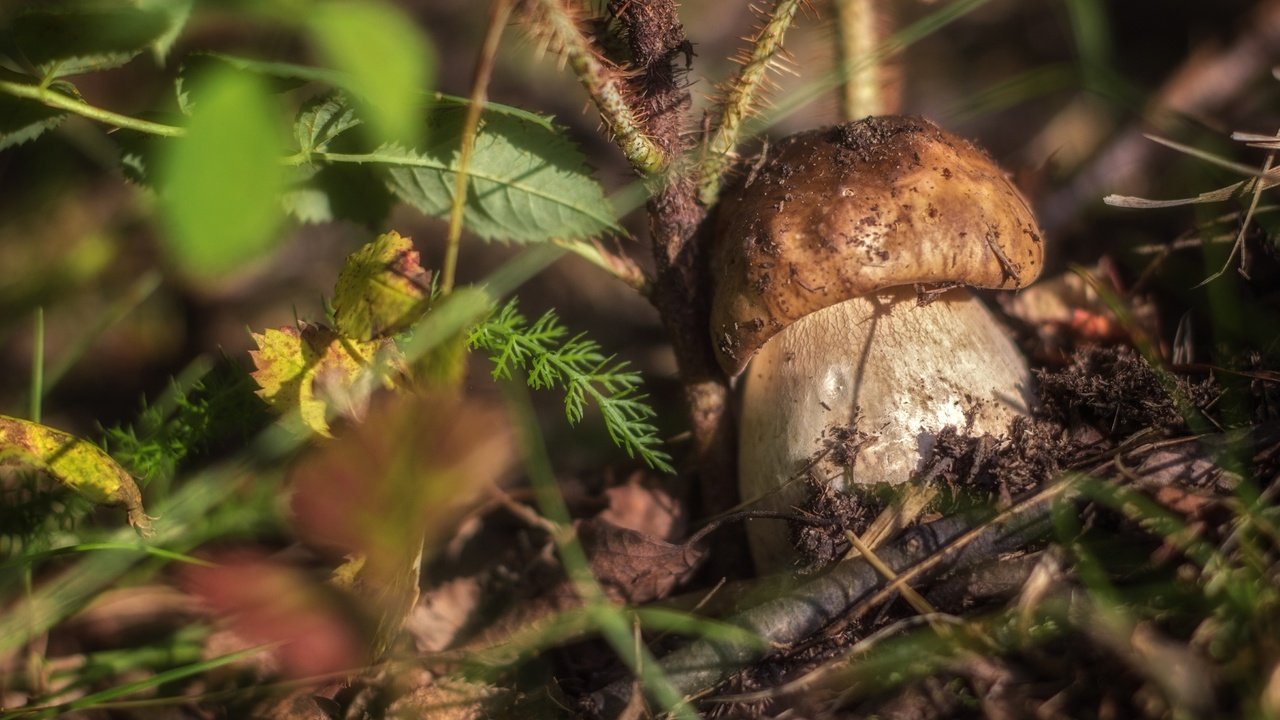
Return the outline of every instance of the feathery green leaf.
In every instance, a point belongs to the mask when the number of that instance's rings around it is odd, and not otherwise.
[[[510,380],[516,370],[525,372],[529,386],[535,389],[562,388],[565,392],[565,411],[570,424],[577,424],[583,419],[588,399],[599,408],[610,438],[632,457],[638,457],[651,467],[664,472],[673,472],[670,456],[660,448],[661,442],[652,421],[656,414],[641,391],[640,373],[628,369],[627,363],[605,355],[597,343],[580,334],[571,337],[552,310],[531,323],[521,314],[514,300],[473,328],[467,340],[470,347],[488,352],[494,365],[493,377]]]

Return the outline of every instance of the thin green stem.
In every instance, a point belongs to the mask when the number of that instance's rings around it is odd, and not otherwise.
[[[744,120],[755,106],[757,95],[769,69],[776,64],[785,34],[792,22],[802,0],[778,0],[766,23],[755,39],[754,44],[722,105],[723,109],[713,135],[708,142],[699,169],[699,199],[708,207],[714,203],[720,190],[723,175],[732,159],[731,153],[737,145]]]
[[[640,679],[645,692],[665,710],[676,717],[694,720],[698,717],[666,675],[647,647],[635,641],[626,615],[610,603],[592,572],[586,554],[573,533],[570,514],[558,487],[538,424],[530,403],[527,389],[516,379],[502,385],[519,434],[527,470],[541,514],[561,529],[552,536],[566,571],[588,614],[605,639],[633,673]]]
[[[660,147],[645,134],[641,118],[628,100],[628,94],[621,81],[619,72],[600,57],[590,39],[583,34],[572,12],[566,8],[561,0],[538,0],[529,4],[532,26],[547,36],[554,48],[566,58],[573,72],[596,106],[614,140],[634,168],[645,174],[654,174],[664,170],[669,159]]]
[[[43,307],[37,307],[34,314],[33,350],[29,405],[29,418],[34,422],[40,423],[42,414],[42,401],[45,390],[44,385],[44,320]]]
[[[45,87],[8,81],[0,81],[0,91],[18,97],[36,101],[48,107],[66,111],[122,129],[128,129],[153,135],[168,137],[180,137],[186,133],[184,128],[138,119],[103,109]]]
[[[490,79],[499,42],[511,10],[510,0],[492,0],[484,41],[476,66],[463,129],[457,170],[454,177],[454,190],[450,212],[445,255],[442,265],[440,293],[445,296],[453,290],[469,179],[468,169],[483,109],[486,103],[487,89]]]

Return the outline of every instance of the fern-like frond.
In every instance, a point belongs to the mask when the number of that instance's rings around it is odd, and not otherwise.
[[[638,457],[652,468],[673,473],[670,456],[662,450],[656,427],[651,422],[656,414],[641,391],[642,379],[626,362],[605,354],[597,343],[582,334],[571,335],[551,310],[531,323],[519,312],[515,301],[511,301],[472,330],[468,338],[469,347],[487,352],[494,366],[492,374],[497,379],[510,379],[516,369],[525,372],[529,386],[535,389],[561,388],[565,393],[565,413],[570,423],[575,425],[583,419],[588,401],[599,409],[610,438],[632,457]]]

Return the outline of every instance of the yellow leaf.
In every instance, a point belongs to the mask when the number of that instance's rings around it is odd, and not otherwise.
[[[387,341],[359,341],[341,337],[332,329],[319,325],[305,325],[301,328],[287,327],[251,335],[260,349],[249,352],[256,369],[251,375],[259,385],[258,394],[279,413],[297,411],[304,426],[323,436],[331,436],[327,419],[330,412],[357,419],[362,416],[370,393],[379,374],[371,366],[380,351],[392,353],[395,348]]]
[[[380,236],[350,255],[345,262],[337,281],[334,299],[335,320],[338,329],[343,335],[365,341],[388,336],[407,328],[423,314],[430,299],[430,276],[421,266],[419,256],[410,239],[391,232]]]
[[[150,518],[145,514],[140,489],[132,477],[104,451],[92,443],[58,430],[33,422],[0,415],[0,464],[14,464],[42,471],[55,480],[97,504],[120,505],[126,509],[129,523],[145,537],[151,534]]]

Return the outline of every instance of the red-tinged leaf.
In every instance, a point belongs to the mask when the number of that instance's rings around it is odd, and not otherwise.
[[[410,239],[391,232],[380,236],[348,257],[338,277],[333,303],[337,328],[345,336],[365,341],[389,336],[406,329],[422,315],[430,299],[430,275],[421,267],[419,255]]]
[[[310,677],[363,666],[368,662],[367,620],[344,594],[298,569],[256,554],[243,553],[224,557],[213,567],[188,566],[182,572],[182,585],[187,592],[199,598],[214,616],[226,621],[237,634],[251,643],[276,645],[271,650],[280,661],[283,672],[290,677]]]
[[[376,384],[378,373],[372,365],[380,352],[393,354],[394,347],[385,341],[365,342],[342,338],[331,329],[318,325],[304,325],[301,329],[286,327],[251,335],[259,349],[249,353],[256,369],[251,375],[260,387],[257,394],[279,413],[297,412],[304,426],[323,436],[331,436],[327,417],[332,413],[357,419],[363,415],[369,394]]]
[[[501,412],[485,405],[453,396],[387,395],[377,399],[364,422],[347,426],[336,440],[322,445],[291,468],[292,503],[298,534],[306,543],[356,557],[344,567],[342,584],[356,592],[376,610],[379,620],[374,650],[379,653],[387,647],[417,600],[419,571],[424,555],[432,557],[487,488],[505,473],[513,457],[510,431]]]

